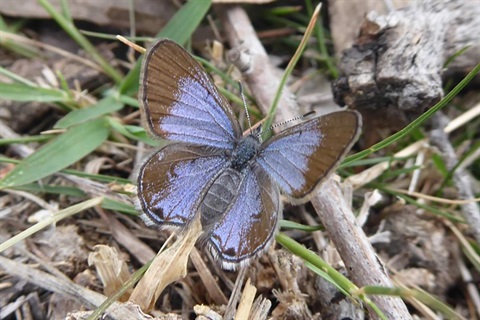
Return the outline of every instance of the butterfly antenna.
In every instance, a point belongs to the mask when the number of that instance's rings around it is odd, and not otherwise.
[[[252,132],[252,126],[251,121],[248,110],[244,93],[243,87],[241,82],[240,81],[238,82],[240,94],[243,102],[246,113],[246,115],[249,127],[250,132]]]
[[[274,130],[273,129],[286,124],[294,121],[301,120],[313,114],[315,114],[315,111],[310,111],[300,116],[295,117],[291,119],[277,123],[271,126],[268,131]]]

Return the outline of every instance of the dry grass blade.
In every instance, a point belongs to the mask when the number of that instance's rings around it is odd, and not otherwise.
[[[59,211],[46,219],[41,221],[24,231],[15,236],[0,244],[0,253],[13,245],[37,232],[50,225],[66,218],[77,213],[97,205],[100,204],[103,199],[102,197],[97,197],[72,206],[68,208]]]
[[[134,290],[129,300],[139,305],[143,310],[147,311],[152,309],[156,301],[166,286],[179,279],[184,277],[187,273],[187,266],[188,258],[197,240],[200,236],[202,231],[199,215],[197,216],[185,231],[177,240],[173,245],[156,256],[150,267],[144,276],[140,281]]]
[[[126,38],[120,35],[117,35],[116,38],[128,46],[132,48],[136,51],[142,54],[144,54],[146,51],[146,49],[132,42]]]
[[[44,50],[52,52],[79,62],[90,68],[100,71],[102,71],[101,67],[97,64],[93,62],[78,55],[73,54],[69,52],[54,46],[28,38],[7,32],[0,30],[0,38],[9,39],[13,41],[30,45],[38,48]]]
[[[222,291],[213,275],[212,276],[212,271],[205,263],[201,255],[197,249],[193,248],[191,255],[191,259],[202,281],[205,286],[206,290],[217,305],[226,305],[228,302],[228,300]]]
[[[251,284],[251,282],[250,278],[248,278],[245,284],[239,304],[235,318],[236,319],[241,320],[245,320],[249,319],[250,312],[252,308],[252,305],[254,301],[256,292],[257,291],[256,287]]]
[[[417,192],[399,189],[395,188],[391,188],[392,191],[403,194],[414,196],[418,198],[440,203],[451,204],[456,204],[460,205],[470,203],[476,202],[480,202],[480,198],[466,199],[457,199],[455,200],[436,197],[424,194]]]

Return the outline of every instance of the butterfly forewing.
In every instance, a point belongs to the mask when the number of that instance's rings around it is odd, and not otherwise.
[[[233,269],[239,264],[246,264],[248,260],[256,256],[267,248],[273,239],[277,224],[282,210],[279,189],[264,170],[257,165],[246,169],[244,177],[237,196],[230,207],[213,227],[210,233],[208,243],[213,255],[219,259],[225,269]]]
[[[225,158],[220,154],[221,150],[216,150],[212,148],[205,148],[200,146],[181,143],[172,143],[153,154],[141,167],[138,176],[138,198],[143,211],[153,223],[175,226],[182,226],[187,224],[195,215],[207,189],[211,184],[215,177],[225,169],[227,162]]]
[[[300,203],[306,201],[308,197],[326,176],[334,170],[337,164],[341,161],[358,137],[361,126],[361,118],[357,111],[340,111],[316,118],[286,129],[265,142],[259,155],[257,161],[273,179],[278,185],[284,194],[288,196],[293,203]]]
[[[241,130],[235,115],[225,99],[218,91],[209,76],[191,55],[173,41],[164,39],[157,42],[148,50],[143,63],[140,84],[139,98],[143,106],[142,110],[150,131],[161,138],[227,149],[232,149],[235,142],[241,135]]]

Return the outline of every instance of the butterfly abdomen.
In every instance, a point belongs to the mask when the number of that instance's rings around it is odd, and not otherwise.
[[[202,226],[214,223],[219,216],[223,215],[231,204],[238,193],[239,187],[242,181],[242,175],[239,171],[229,168],[219,175],[209,189],[201,205]]]

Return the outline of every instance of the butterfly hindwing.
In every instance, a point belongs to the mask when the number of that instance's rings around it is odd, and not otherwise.
[[[208,245],[212,254],[220,260],[224,269],[234,269],[237,264],[246,264],[248,260],[256,256],[267,248],[273,238],[282,209],[279,189],[267,174],[261,167],[255,165],[246,169],[238,194],[227,211],[218,220],[213,226],[208,234]]]
[[[224,170],[227,162],[221,154],[221,150],[217,150],[200,146],[181,143],[172,143],[152,154],[140,168],[138,176],[138,200],[143,211],[153,223],[172,226],[184,226],[192,219],[198,210],[199,204],[214,178]]]

